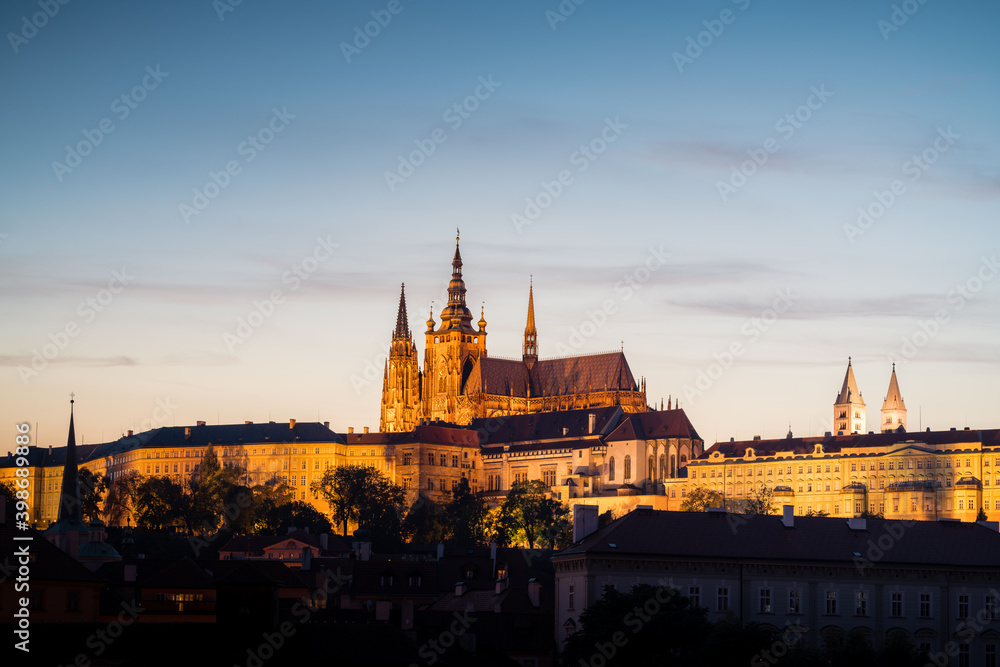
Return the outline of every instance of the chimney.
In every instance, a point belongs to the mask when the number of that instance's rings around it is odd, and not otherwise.
[[[595,505],[574,504],[573,509],[573,542],[577,543],[598,529],[598,519],[599,507]]]
[[[323,424],[325,428],[329,429],[330,425],[330,422],[328,421],[324,421]]]
[[[196,426],[204,426],[206,425],[206,421],[197,421],[196,424]]]
[[[353,434],[354,432],[354,427],[352,426],[350,427],[348,427],[348,432],[349,434]]]
[[[363,430],[364,433],[367,434],[369,433],[369,427],[365,426]]]
[[[468,586],[463,582],[457,582],[455,586],[455,593],[456,597],[461,597],[468,590]]]
[[[867,530],[866,522],[866,518],[858,517],[848,518],[848,525],[850,530],[864,531]]]
[[[439,542],[437,545],[437,551],[436,549],[437,556],[437,560],[441,560],[444,555],[444,550],[445,546],[443,542]]]
[[[294,429],[296,424],[296,420],[294,419],[290,419],[289,422],[289,427],[290,429]]]
[[[50,444],[48,448],[48,454],[50,455],[52,454],[52,450],[53,446]]]
[[[188,440],[192,439],[191,438],[191,427],[185,427],[185,438]]]
[[[783,509],[782,522],[785,528],[794,528],[794,505],[783,505]]]
[[[596,421],[596,415],[593,413],[588,413],[588,433],[593,435]]]
[[[132,431],[131,429],[127,431],[127,435],[130,437],[133,436],[133,429]]]
[[[124,582],[135,582],[137,574],[137,566],[134,564],[126,564],[124,567]]]
[[[541,584],[534,578],[530,578],[528,584],[528,593],[529,599],[533,607],[540,607],[540,592]]]
[[[320,546],[322,551],[327,551],[329,542],[329,535],[324,533],[319,536]]]
[[[303,571],[307,571],[311,569],[311,561],[312,555],[310,547],[307,546],[302,548],[301,561],[301,568]]]
[[[495,594],[499,595],[506,590],[508,583],[508,579],[506,578],[501,579],[497,578],[495,585]]]

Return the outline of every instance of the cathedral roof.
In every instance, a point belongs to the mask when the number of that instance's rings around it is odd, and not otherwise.
[[[648,440],[671,438],[688,438],[702,440],[682,409],[662,411],[653,411],[628,414],[622,422],[605,440],[609,442],[615,441]]]
[[[622,351],[579,356],[539,360],[530,369],[523,361],[486,357],[481,358],[472,371],[466,385],[466,392],[474,393],[477,389],[491,395],[510,395],[516,397],[528,397],[529,387],[531,397],[551,397],[612,390],[638,391],[638,387]]]
[[[906,410],[905,405],[901,396],[894,367],[894,365],[887,394],[881,410],[888,410],[893,409]]]
[[[623,414],[622,408],[616,406],[563,411],[534,413],[474,419],[468,428],[479,432],[479,440],[482,445],[529,441],[560,440],[575,440],[590,434],[589,415],[593,414],[595,418],[594,435],[608,435],[619,423]]]
[[[836,404],[855,403],[865,405],[861,393],[858,388],[850,361],[849,359],[849,363],[841,390],[837,397]]]

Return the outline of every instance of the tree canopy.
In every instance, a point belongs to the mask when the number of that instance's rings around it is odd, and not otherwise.
[[[540,480],[517,481],[512,485],[504,502],[494,517],[494,533],[499,544],[508,544],[525,540],[530,548],[534,549],[536,542],[549,548],[555,548],[571,542],[571,525],[568,518],[569,510],[559,501],[551,497],[549,487]]]
[[[723,507],[723,498],[721,494],[706,487],[696,487],[688,492],[684,500],[681,504],[681,511],[698,512],[706,511],[708,508]]]
[[[346,537],[349,523],[355,523],[360,528],[367,528],[372,532],[374,545],[378,548],[397,548],[402,540],[402,522],[405,505],[405,494],[399,486],[393,483],[376,468],[368,466],[342,466],[326,470],[321,480],[312,484],[313,492],[327,501],[331,508],[331,517],[334,523],[341,525]]]

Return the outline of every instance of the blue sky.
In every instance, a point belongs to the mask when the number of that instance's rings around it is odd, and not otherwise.
[[[826,430],[850,354],[874,429],[894,359],[914,427],[997,427],[1000,298],[998,213],[1000,172],[998,5],[986,2],[585,2],[563,17],[558,2],[241,3],[226,12],[208,2],[65,4],[43,17],[45,2],[8,2],[3,15],[0,193],[0,304],[0,423],[37,423],[41,445],[63,441],[68,393],[77,392],[78,430],[89,443],[157,425],[297,419],[377,429],[382,366],[402,282],[406,282],[411,326],[419,341],[432,299],[437,320],[449,274],[455,227],[461,227],[469,304],[485,303],[491,355],[519,356],[529,278],[533,275],[541,357],[624,348],[635,375],[646,377],[650,400],[677,395],[706,440]],[[240,318],[259,323],[239,338]]]

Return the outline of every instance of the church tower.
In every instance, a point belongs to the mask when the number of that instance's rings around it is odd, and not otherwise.
[[[424,417],[431,420],[439,419],[454,423],[467,423],[475,417],[474,408],[466,394],[465,382],[479,359],[486,356],[486,323],[484,317],[479,321],[479,330],[472,326],[472,314],[466,303],[466,289],[462,274],[462,259],[457,235],[452,275],[448,288],[448,305],[442,310],[440,326],[436,329],[432,314],[427,324],[422,394]]]
[[[894,431],[901,428],[905,433],[906,429],[906,419],[907,411],[899,390],[898,383],[895,371],[895,365],[893,362],[893,368],[887,393],[881,411],[881,418],[882,422],[881,429],[884,432]]]
[[[849,357],[849,362],[842,387],[834,405],[834,422],[837,434],[847,435],[854,433],[865,433],[865,404],[857,385]]]
[[[402,285],[396,325],[392,338],[389,354],[385,364],[382,395],[382,404],[379,430],[383,432],[411,431],[419,422],[421,409],[420,398],[420,377],[417,350],[408,323],[405,298],[405,285]]]
[[[530,371],[538,359],[537,342],[537,332],[535,327],[533,301],[533,280],[529,288],[529,301],[528,306],[527,321],[524,334],[523,353],[523,361]]]
[[[82,506],[79,485],[73,409],[74,401],[71,394],[71,414],[61,484],[57,521],[46,530],[45,537],[53,544],[74,558],[77,558],[80,544],[86,541],[89,530],[82,520]]]

